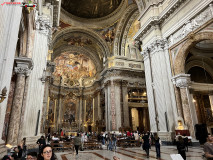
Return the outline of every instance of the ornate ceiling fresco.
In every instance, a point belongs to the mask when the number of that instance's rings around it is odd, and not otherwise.
[[[80,86],[84,85],[83,81],[86,79],[89,79],[94,78],[95,74],[96,76],[96,69],[94,64],[90,58],[83,54],[82,54],[66,52],[64,53],[63,53],[58,57],[54,60],[56,67],[55,65],[55,70],[53,74],[55,78],[54,81],[57,85],[68,86],[68,87],[75,86]]]
[[[88,19],[95,18],[99,18],[104,17],[108,15],[117,9],[120,4],[122,0],[62,0],[62,2],[61,3],[63,8],[68,12],[78,17],[85,18],[90,18]]]

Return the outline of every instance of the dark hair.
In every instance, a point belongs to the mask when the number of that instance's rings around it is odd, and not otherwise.
[[[37,152],[31,152],[26,155],[28,156],[37,157]]]
[[[4,160],[11,160],[11,158],[7,155],[6,155],[1,159]]]
[[[179,143],[180,141],[181,143],[184,142],[182,136],[178,136]]]
[[[154,133],[154,139],[157,140],[159,138],[157,133]]]
[[[44,160],[43,155],[42,157],[43,152],[46,147],[51,147],[49,148],[53,149],[52,148],[51,145],[47,145],[49,144],[45,145],[42,147],[38,156],[38,160]],[[56,158],[55,159],[55,154],[54,153],[52,149],[52,151],[52,156],[50,160],[55,160]]]

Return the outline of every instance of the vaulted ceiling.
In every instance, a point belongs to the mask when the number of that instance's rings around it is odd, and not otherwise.
[[[64,9],[71,14],[78,17],[85,18],[100,18],[108,15],[117,9],[120,4],[122,0],[62,0],[62,8]]]

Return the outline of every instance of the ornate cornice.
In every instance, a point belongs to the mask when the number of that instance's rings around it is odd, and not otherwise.
[[[144,72],[138,71],[140,72],[135,71],[134,73],[134,71],[122,70],[115,69],[111,69],[109,70],[105,70],[104,74],[103,72],[102,74],[104,79],[115,77],[113,78],[117,77],[121,77],[132,78],[134,77],[135,78],[143,78],[145,77]]]
[[[38,32],[47,36],[48,36],[48,44],[51,42],[52,38],[52,23],[50,17],[46,16],[48,15],[43,15],[39,16],[37,12],[36,15],[35,20],[36,26],[36,30],[40,31]]]
[[[104,87],[106,87],[110,85],[111,83],[111,81],[109,80],[104,83]]]
[[[128,81],[124,80],[122,80],[122,87],[124,87],[128,86]]]
[[[190,74],[181,74],[177,75],[173,77],[172,78],[173,84],[177,85],[175,86],[180,88],[184,88],[188,87],[191,82],[190,78]]]
[[[173,0],[171,4],[158,16],[154,16],[149,18],[147,21],[141,28],[133,38],[135,39],[139,39],[139,37],[143,37],[144,34],[150,30],[153,25],[160,25],[172,14],[182,5],[180,4],[182,4],[187,0]],[[140,20],[145,13],[145,10],[141,15],[139,19]]]
[[[187,37],[187,36],[190,32],[194,31],[207,22],[213,18],[213,4],[209,4],[209,7],[207,8],[195,17],[191,19],[190,19],[186,22],[175,32],[168,37],[169,46],[171,46],[176,43],[183,39],[183,38]],[[166,34],[165,36],[167,36]]]
[[[33,68],[33,62],[31,58],[21,57],[17,58],[15,58],[16,67],[14,68],[14,72],[17,74],[26,75],[24,76],[29,76],[30,73]]]

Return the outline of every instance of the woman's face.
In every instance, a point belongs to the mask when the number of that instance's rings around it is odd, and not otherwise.
[[[52,156],[52,148],[51,147],[48,147],[44,148],[42,155],[42,156],[44,159],[45,160],[50,160]]]

